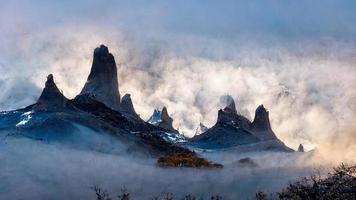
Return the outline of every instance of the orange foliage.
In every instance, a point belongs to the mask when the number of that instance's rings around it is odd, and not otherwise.
[[[160,166],[169,167],[185,167],[204,168],[221,168],[224,166],[222,165],[217,163],[213,163],[203,158],[201,158],[192,153],[188,154],[183,154],[175,153],[173,154],[169,154],[161,157],[157,160],[157,164]]]

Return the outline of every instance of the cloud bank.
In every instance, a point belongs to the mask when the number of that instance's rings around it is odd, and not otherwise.
[[[83,86],[90,69],[92,50],[101,43],[107,44],[115,56],[119,67],[119,81],[121,93],[131,93],[136,110],[144,119],[148,119],[154,108],[166,106],[174,119],[174,126],[187,136],[192,136],[200,122],[212,127],[216,119],[218,109],[222,106],[218,100],[221,95],[230,94],[235,98],[239,112],[253,118],[254,110],[259,104],[263,104],[269,109],[272,127],[280,138],[295,149],[301,142],[309,149],[320,146],[335,137],[342,138],[353,137],[348,134],[355,117],[356,80],[355,53],[356,15],[353,11],[356,4],[350,1],[257,1],[193,1],[188,3],[157,1],[104,1],[25,1],[2,1],[0,20],[0,41],[2,45],[0,52],[0,71],[2,75],[0,79],[0,110],[13,109],[33,103],[39,95],[47,74],[54,73],[58,85],[67,97],[74,97]],[[354,143],[345,146],[339,145],[353,156],[355,152],[351,147]],[[325,149],[337,147],[331,145]]]

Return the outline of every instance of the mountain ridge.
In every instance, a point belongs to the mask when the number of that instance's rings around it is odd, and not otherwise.
[[[192,138],[186,138],[173,127],[173,118],[169,116],[167,108],[163,107],[161,111],[155,110],[151,118],[146,123],[136,112],[130,94],[126,94],[122,97],[120,96],[116,62],[114,57],[106,46],[101,45],[94,50],[92,68],[82,91],[73,100],[65,97],[55,83],[53,75],[49,74],[42,92],[37,102],[23,109],[16,110],[14,114],[22,121],[14,124],[20,124],[18,131],[23,131],[25,136],[30,136],[34,138],[43,138],[38,132],[34,135],[33,130],[49,130],[51,126],[57,127],[56,122],[64,127],[70,127],[73,122],[118,136],[127,143],[132,143],[132,149],[138,149],[142,152],[156,156],[163,155],[173,155],[179,158],[186,156],[198,156],[193,149],[197,147],[205,149],[225,149],[247,145],[258,146],[259,142],[264,145],[263,150],[292,151],[275,136],[270,124],[268,111],[261,105],[256,110],[255,117],[252,122],[237,111],[234,99],[230,95],[225,96],[226,106],[218,111],[217,122],[212,128],[201,127],[202,133]],[[55,133],[56,138],[66,135]],[[44,138],[52,138],[47,132]],[[172,160],[167,156],[165,160]],[[15,113],[22,112],[21,116]]]

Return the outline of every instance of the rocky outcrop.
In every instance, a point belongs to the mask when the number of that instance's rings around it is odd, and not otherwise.
[[[81,95],[88,95],[96,100],[101,102],[111,108],[115,110],[120,110],[120,95],[119,91],[117,71],[116,63],[113,55],[109,51],[107,47],[102,45],[96,48],[93,55],[93,61],[90,73],[84,86],[80,94]]]
[[[38,111],[61,111],[69,108],[68,100],[62,93],[55,84],[54,79],[52,74],[47,75],[47,82],[46,80],[45,86],[39,98],[35,104],[33,106],[33,110]]]
[[[255,112],[255,116],[253,122],[252,122],[250,130],[254,132],[256,136],[257,136],[263,140],[273,139],[277,139],[277,138],[274,132],[272,131],[269,118],[269,112],[265,109],[263,105],[259,105],[261,106],[258,106]]]
[[[161,127],[167,127],[165,128],[169,130],[170,128],[171,130],[174,129],[173,126],[173,120],[169,115],[166,107],[163,107],[162,111],[161,112],[161,118],[162,122],[161,123]]]
[[[125,94],[122,98],[121,100],[120,111],[127,115],[134,117],[139,117],[135,110],[131,99],[131,95],[129,94]]]
[[[300,144],[298,148],[298,152],[305,152],[304,148],[302,144]]]
[[[245,128],[247,129],[248,128],[250,123],[251,123],[247,118],[237,113],[236,106],[234,101],[232,97],[228,95],[224,96],[223,97],[225,104],[226,102],[226,106],[224,109],[220,109],[218,112],[218,116],[217,123],[227,124],[231,125],[235,127]]]
[[[265,109],[263,105],[259,105],[261,106],[258,106],[255,112],[255,116],[253,122],[252,121],[252,126],[256,129],[267,130],[271,129],[269,118],[269,112]]]

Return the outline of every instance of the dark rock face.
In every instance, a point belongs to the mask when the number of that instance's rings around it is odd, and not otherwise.
[[[255,132],[257,136],[264,140],[273,139],[277,139],[277,138],[274,132],[272,131],[269,118],[269,112],[265,109],[263,105],[259,105],[261,106],[258,106],[255,112],[255,116],[253,121],[251,125],[251,131]]]
[[[69,107],[68,103],[68,99],[63,95],[54,82],[54,79],[52,74],[51,74],[47,76],[47,80],[45,84],[45,87],[42,92],[36,104],[33,105],[33,109],[36,111],[60,111],[68,108]]]
[[[217,123],[228,124],[237,127],[246,128],[246,129],[248,128],[250,123],[251,123],[248,119],[241,115],[233,112],[227,112],[225,107],[223,110],[221,108],[218,112],[218,116]]]
[[[250,123],[251,123],[247,118],[237,113],[237,112],[234,100],[233,99],[231,96],[227,95],[228,96],[224,96],[225,101],[227,106],[223,109],[220,109],[218,112],[218,116],[217,123],[229,124],[236,127],[246,128],[247,129],[248,128]]]
[[[238,145],[242,145],[254,143],[261,141],[250,132],[244,129],[233,126],[228,124],[216,123],[213,127],[209,129],[205,132],[199,135],[194,136],[189,142],[194,146],[199,148],[208,149],[220,149],[233,147]]]
[[[135,117],[139,117],[135,110],[131,99],[131,95],[129,94],[125,94],[122,98],[121,100],[120,111],[131,116]]]
[[[89,95],[93,98],[103,103],[112,109],[119,110],[120,106],[120,95],[118,87],[118,80],[116,63],[113,55],[109,51],[107,47],[102,45],[94,50],[92,67],[86,83],[81,92],[80,95],[85,95],[83,94]]]
[[[304,149],[303,145],[301,143],[298,148],[298,152],[305,152]]]
[[[161,123],[161,127],[166,127],[166,129],[172,129],[170,130],[174,129],[173,126],[173,120],[169,115],[166,107],[163,107],[163,108],[161,112],[161,118],[162,122]]]
[[[259,105],[261,106],[258,106],[255,112],[255,117],[252,123],[252,126],[256,129],[266,130],[271,129],[269,118],[269,114],[267,110],[265,109],[263,105]]]

